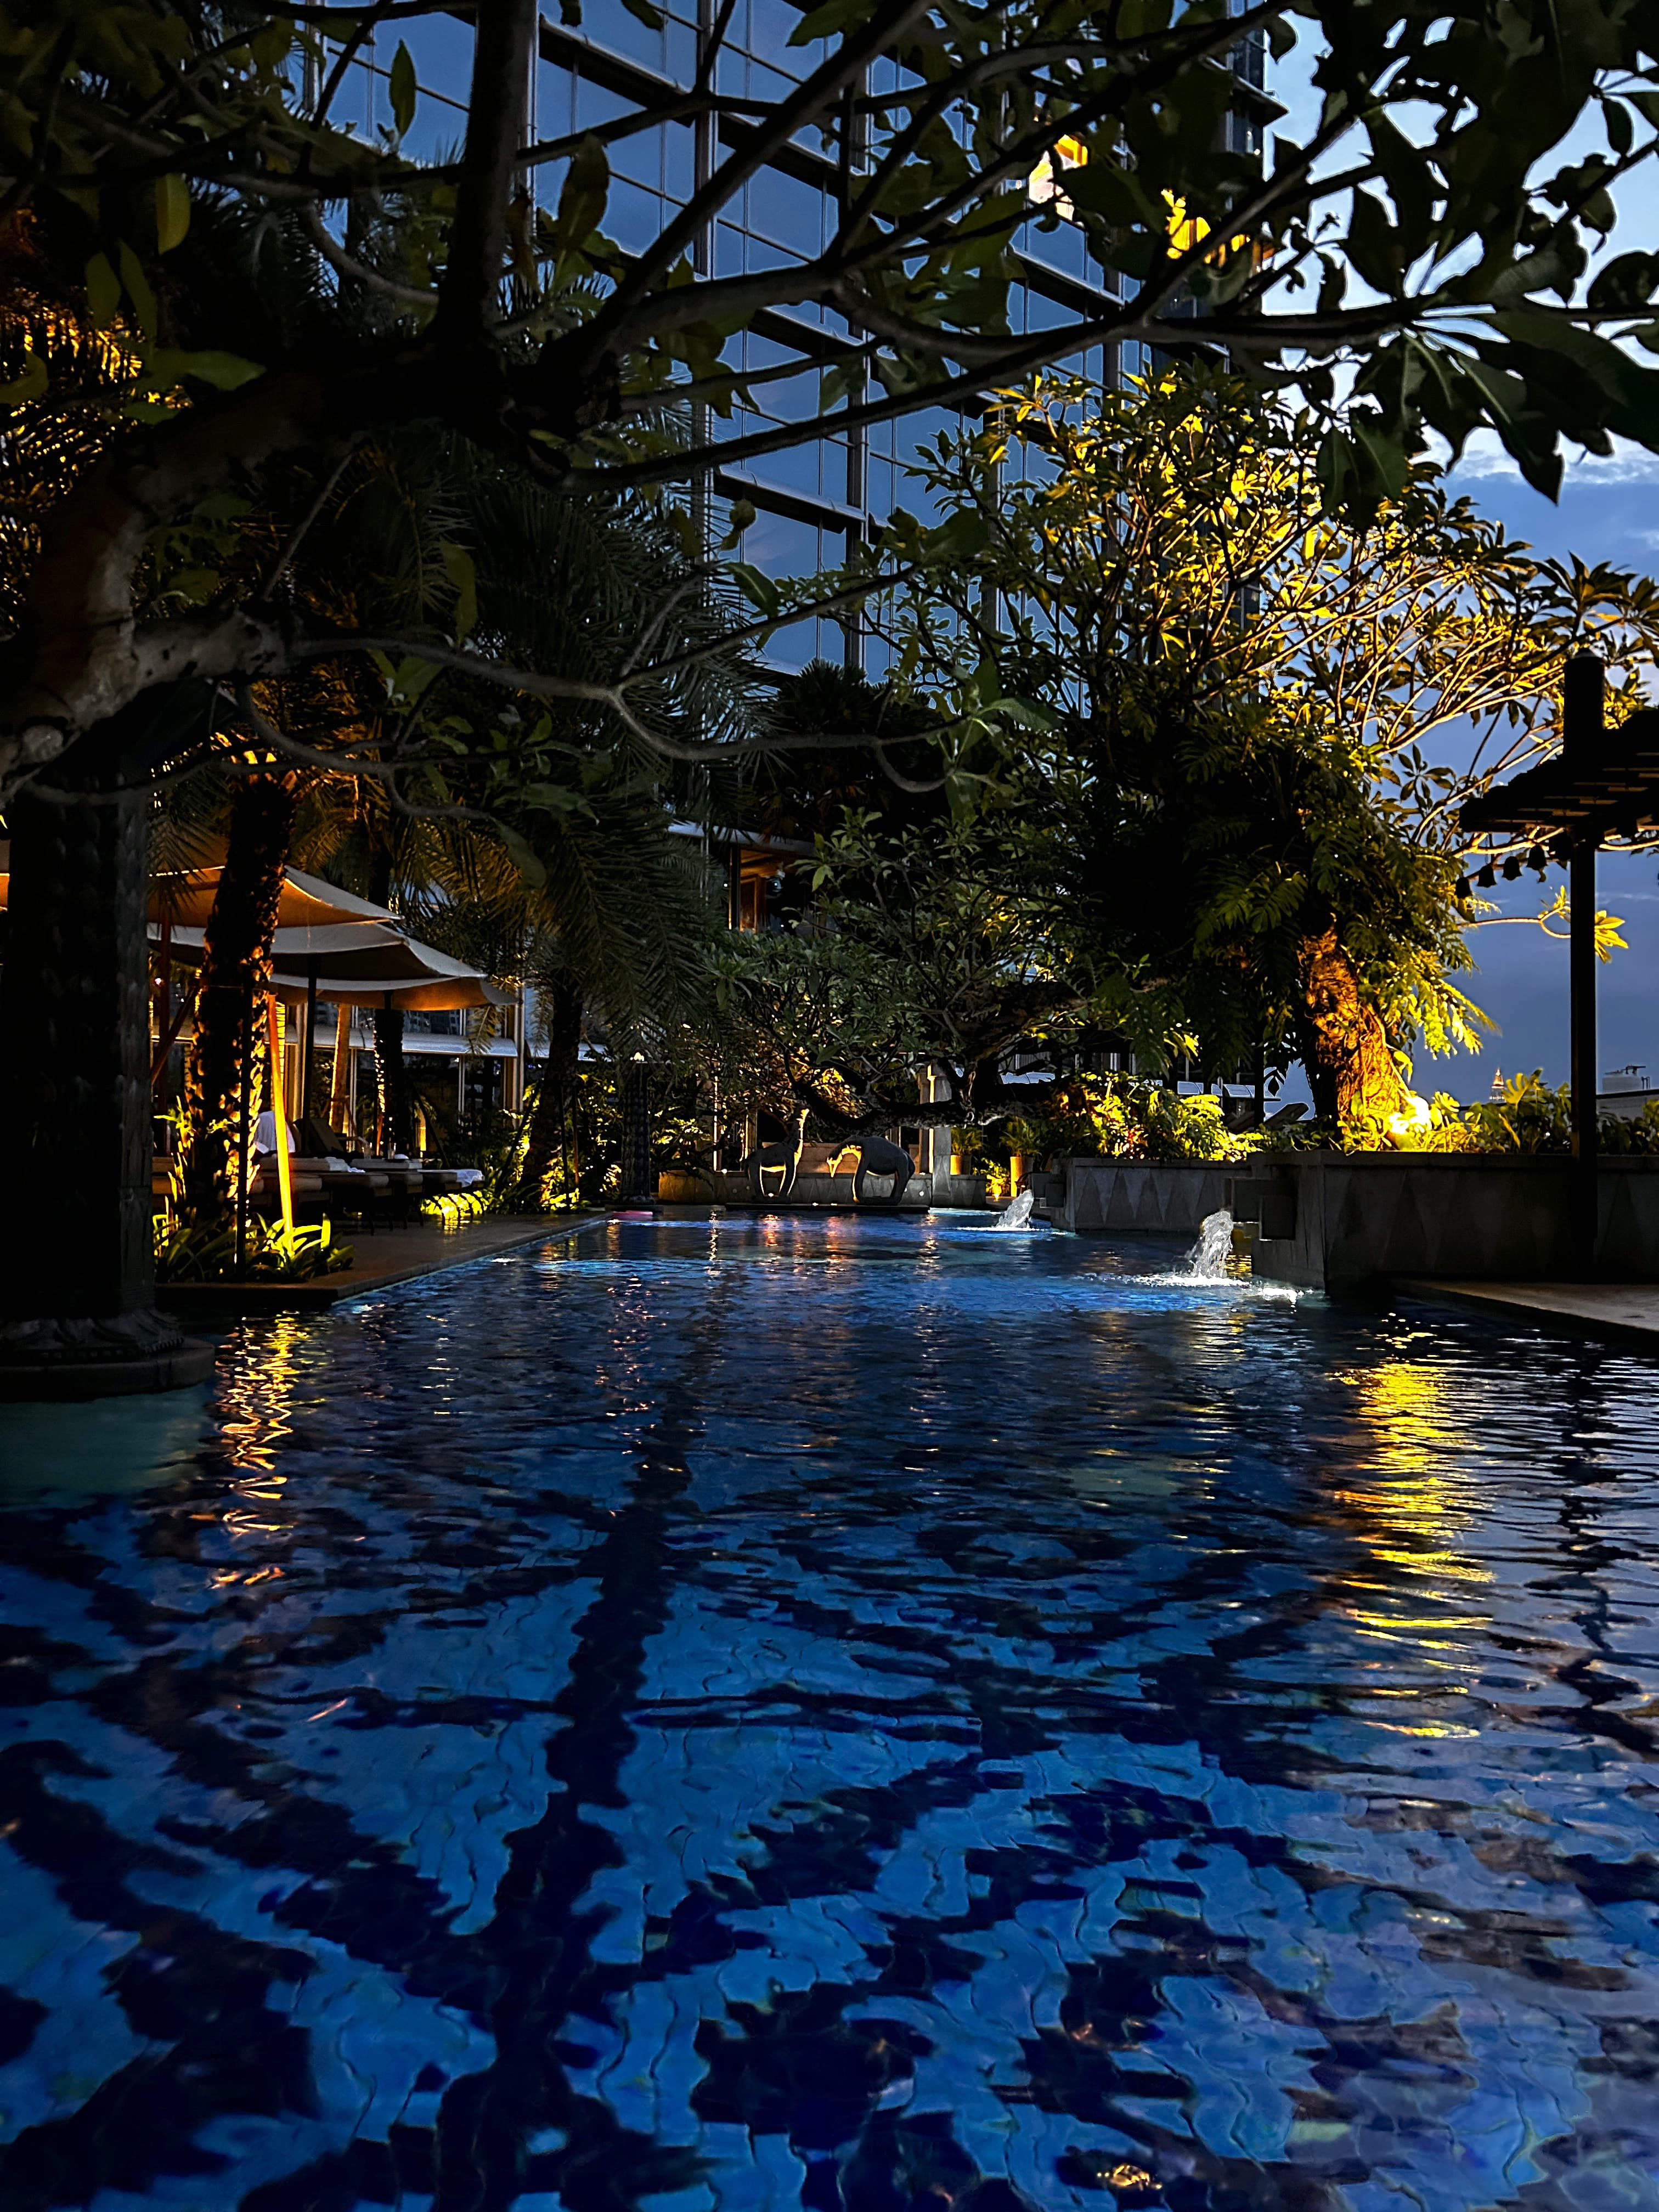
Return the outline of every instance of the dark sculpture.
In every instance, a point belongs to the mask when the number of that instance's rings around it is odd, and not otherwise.
[[[789,1197],[798,1176],[807,1115],[804,1109],[796,1115],[792,1136],[784,1139],[758,1144],[744,1162],[755,1201]],[[781,1181],[775,1188],[768,1189],[764,1178],[770,1172],[781,1172]]]
[[[894,1177],[893,1189],[886,1203],[897,1206],[915,1169],[908,1150],[880,1136],[867,1136],[859,1139],[860,1158],[854,1182],[854,1202],[859,1205],[866,1204],[866,1178],[872,1174]]]

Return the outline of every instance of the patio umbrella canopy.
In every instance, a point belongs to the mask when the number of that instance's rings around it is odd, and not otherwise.
[[[374,923],[401,935],[395,916],[385,908],[298,870],[286,869],[278,903],[277,930],[325,928],[332,925]],[[209,920],[223,868],[216,865],[190,871],[162,872],[153,878],[148,915],[153,924],[169,918],[177,932],[191,927],[199,933]]]
[[[304,1002],[314,988],[316,999],[338,1004],[433,1012],[508,1006],[514,996],[493,986],[483,973],[410,937],[390,911],[292,867],[285,872],[278,907],[270,990],[286,1003]],[[199,956],[222,868],[211,865],[197,870],[164,873],[153,881],[149,909],[150,937],[159,942],[165,921],[173,957],[189,966]],[[0,839],[0,912],[6,908],[9,889],[9,844]]]
[[[514,995],[497,989],[483,973],[410,937],[392,912],[291,867],[284,872],[272,945],[272,968],[264,988],[276,1000],[303,1009],[301,1118],[310,1111],[312,1058],[310,1049],[317,1005],[433,1012],[509,1006]],[[149,933],[169,961],[188,967],[199,963],[222,867],[210,866],[160,876],[151,889]],[[156,1056],[153,1074],[158,1073],[183,1016],[183,1009]]]
[[[434,1011],[509,1005],[514,998],[491,984],[485,975],[378,921],[277,929],[274,938],[269,990],[285,1003],[304,1002],[310,996],[335,1004]],[[188,964],[201,951],[204,929],[185,924],[172,932],[173,957]],[[151,924],[152,938],[159,934],[159,925]]]
[[[483,973],[410,937],[390,911],[293,868],[285,871],[272,949],[271,993],[288,1005],[314,999],[335,1004],[431,1012],[507,1006],[514,995],[496,989]],[[158,939],[165,919],[173,957],[187,964],[200,952],[222,869],[211,866],[156,878],[150,900],[150,935]]]

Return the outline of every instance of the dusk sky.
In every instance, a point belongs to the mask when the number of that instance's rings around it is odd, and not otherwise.
[[[1478,457],[1454,478],[1483,509],[1545,554],[1613,562],[1642,574],[1659,560],[1659,458],[1635,451],[1605,460],[1586,456],[1570,465],[1568,479],[1557,505],[1534,493],[1502,455]],[[1540,1066],[1552,1084],[1565,1081],[1568,1069],[1566,947],[1534,927],[1505,924],[1478,929],[1470,939],[1480,964],[1468,993],[1499,1024],[1499,1032],[1478,1057],[1463,1053],[1439,1061],[1422,1055],[1415,1073],[1419,1091],[1443,1088],[1468,1100],[1485,1095],[1495,1070],[1510,1074]],[[1628,946],[1600,970],[1601,1070],[1638,1062],[1659,1083],[1659,856],[1603,855],[1599,870],[1600,905],[1624,919]],[[1534,915],[1564,878],[1553,869],[1545,887],[1530,874],[1488,895],[1508,915]]]

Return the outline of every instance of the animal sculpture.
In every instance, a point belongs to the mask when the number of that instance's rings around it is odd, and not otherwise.
[[[755,1201],[789,1197],[798,1176],[807,1115],[804,1109],[796,1115],[791,1138],[758,1145],[746,1158],[744,1164]],[[767,1176],[775,1174],[781,1180],[769,1186]]]
[[[915,1170],[909,1152],[902,1147],[880,1136],[866,1136],[860,1140],[860,1160],[854,1178],[854,1195],[856,1205],[866,1204],[866,1178],[871,1175],[893,1177],[893,1188],[887,1203],[898,1206]]]

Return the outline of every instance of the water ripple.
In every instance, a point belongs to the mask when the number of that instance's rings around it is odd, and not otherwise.
[[[891,2212],[1169,2205],[1181,2212],[1659,2209],[1659,1634],[1650,1363],[1469,1314],[1270,1301],[1160,1274],[1154,1249],[836,1218],[600,1226],[565,1244],[378,1297],[348,1316],[250,1322],[225,1340],[213,1400],[21,1414],[0,1459],[0,2202],[9,2212],[348,2212],[384,2203],[438,2212]]]

